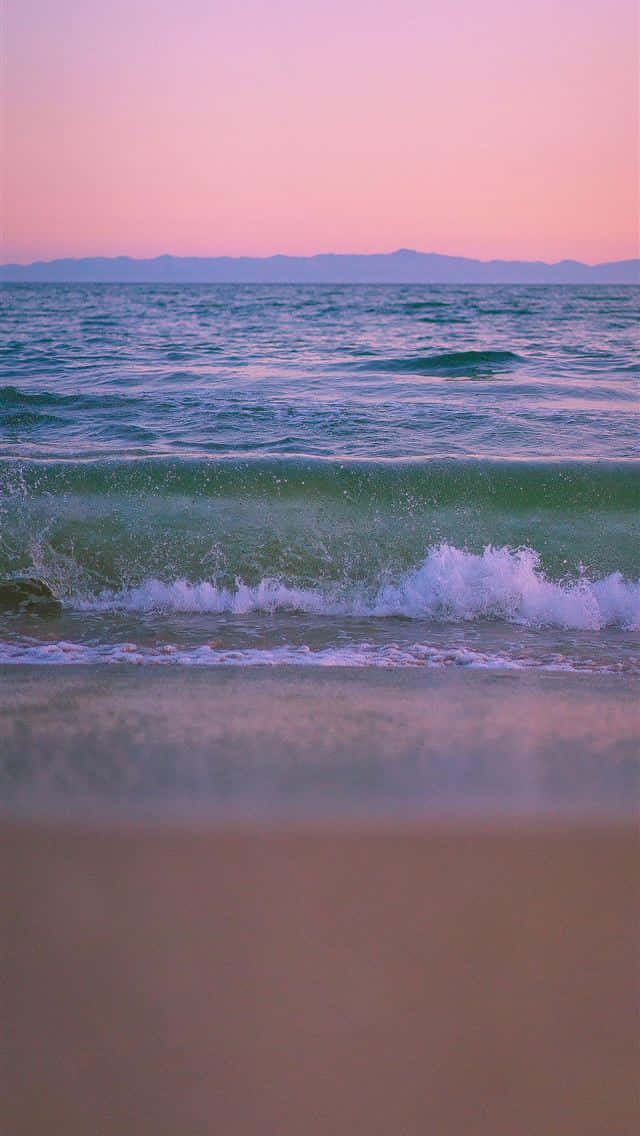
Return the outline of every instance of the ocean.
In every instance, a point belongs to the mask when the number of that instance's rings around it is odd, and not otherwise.
[[[45,581],[60,605],[46,612],[21,608],[0,613],[0,663],[82,663],[213,667],[242,665],[537,670],[616,674],[640,672],[639,289],[634,287],[531,286],[58,285],[5,285],[0,296],[3,376],[0,382],[0,580],[26,576]]]

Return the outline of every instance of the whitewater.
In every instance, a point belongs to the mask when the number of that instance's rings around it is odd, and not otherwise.
[[[145,612],[153,611],[211,613],[229,612],[239,616],[252,612],[297,611],[316,615],[343,616],[400,617],[454,621],[491,618],[532,627],[554,626],[592,631],[614,625],[629,630],[640,630],[640,581],[626,582],[618,571],[601,580],[590,581],[586,576],[565,585],[548,580],[540,570],[540,557],[534,550],[486,547],[480,556],[445,545],[432,549],[418,569],[395,584],[384,584],[369,601],[362,593],[349,595],[292,587],[273,579],[264,579],[254,588],[237,580],[235,589],[220,588],[206,581],[191,583],[183,578],[169,583],[156,579],[146,580],[141,586],[118,592],[105,590],[94,597],[77,597],[72,602],[79,610]]]

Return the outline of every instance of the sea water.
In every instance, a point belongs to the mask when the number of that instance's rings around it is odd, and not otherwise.
[[[640,291],[637,287],[459,286],[12,285],[0,294],[2,331],[0,395],[0,577],[35,576],[47,583],[62,605],[56,614],[0,613],[0,662],[156,664],[166,666],[291,665],[537,669],[617,673],[640,672],[640,433],[638,329]]]

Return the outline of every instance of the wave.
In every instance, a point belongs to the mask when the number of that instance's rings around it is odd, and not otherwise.
[[[488,374],[505,370],[523,361],[521,356],[509,350],[469,350],[458,352],[449,352],[425,356],[402,356],[394,358],[374,358],[366,363],[366,370],[376,371],[460,377]]]
[[[22,391],[15,387],[16,386],[0,386],[0,406],[17,406],[25,404],[38,405],[56,405],[67,401],[66,397],[47,392],[28,392]]]
[[[69,421],[58,416],[31,410],[25,410],[17,409],[7,413],[0,413],[0,427],[7,429],[26,428],[48,425],[54,425],[59,426],[64,425]]]
[[[640,463],[422,462],[385,463],[308,460],[165,461],[156,459],[89,463],[0,463],[0,578],[18,574],[43,577],[62,600],[107,590],[116,595],[144,585],[147,580],[205,582],[222,593],[236,594],[236,580],[255,590],[266,579],[309,594],[372,595],[411,577],[427,551],[448,545],[468,556],[482,556],[484,547],[538,550],[538,573],[555,586],[568,587],[567,580],[602,580],[618,572],[631,581],[640,576]]]
[[[520,511],[530,509],[577,511],[583,509],[640,510],[640,461],[539,461],[484,459],[363,460],[294,457],[199,458],[142,458],[126,460],[30,462],[0,461],[0,499],[8,500],[17,486],[21,496],[40,497],[56,494],[101,497],[148,494],[167,497],[213,498],[230,495],[247,499],[294,497],[355,502],[364,507],[370,504],[464,506]]]
[[[403,311],[409,314],[429,309],[451,309],[456,305],[450,301],[438,300],[426,300],[422,299],[413,301],[405,301],[402,306]]]
[[[614,674],[638,672],[636,661],[582,660],[557,651],[546,657],[518,656],[498,651],[484,651],[467,647],[444,648],[422,643],[401,645],[365,642],[315,649],[305,644],[268,647],[220,648],[206,644],[188,647],[170,643],[152,646],[128,642],[105,644],[72,642],[61,640],[52,642],[0,642],[0,664],[34,665],[87,665],[120,664],[203,667],[280,666],[411,668],[443,669],[452,667],[486,670],[539,670],[556,672]]]
[[[51,407],[64,407],[70,410],[93,408],[103,409],[127,407],[136,404],[141,404],[142,400],[135,396],[110,393],[88,393],[83,391],[71,394],[67,394],[49,391],[32,391],[20,389],[11,385],[0,387],[0,408],[17,408],[38,406]]]
[[[550,580],[541,569],[539,554],[535,550],[486,547],[480,555],[444,544],[430,550],[419,567],[395,581],[382,582],[373,594],[360,588],[296,587],[277,579],[264,578],[255,587],[238,580],[232,589],[204,581],[146,579],[141,585],[116,591],[105,589],[95,596],[74,596],[71,606],[83,611],[170,612],[244,615],[253,612],[293,611],[312,614],[386,618],[391,617],[458,622],[492,619],[532,627],[559,627],[568,629],[597,630],[612,626],[630,630],[640,629],[640,581],[626,580],[619,571],[595,580],[586,577],[560,582]]]

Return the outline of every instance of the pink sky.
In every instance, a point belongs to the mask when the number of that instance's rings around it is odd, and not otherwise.
[[[5,22],[5,217],[2,261],[85,255],[253,255],[388,251],[400,246],[471,256],[599,260],[638,256],[638,48],[636,0],[156,0],[8,0]]]

